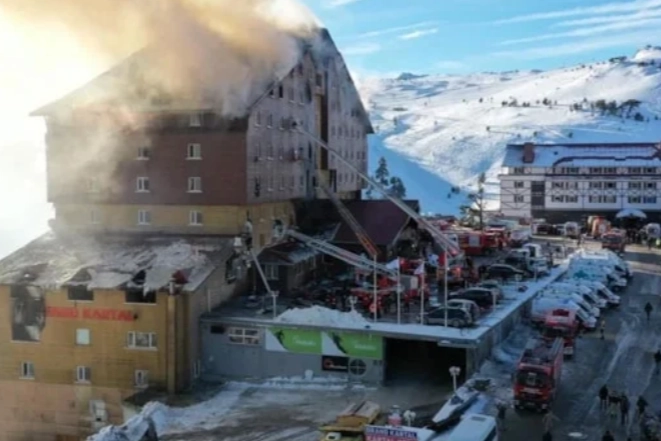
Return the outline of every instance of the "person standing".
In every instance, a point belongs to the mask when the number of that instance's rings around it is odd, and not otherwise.
[[[649,323],[651,316],[652,310],[653,312],[653,307],[650,302],[647,302],[645,305],[644,309],[647,317],[647,322]]]
[[[550,431],[546,431],[542,437],[542,441],[553,441],[553,437],[551,432]]]
[[[603,412],[608,410],[608,401],[609,393],[608,388],[605,384],[600,389],[598,394],[600,402],[600,408]]]
[[[602,441],[615,441],[614,437],[613,436],[609,430],[606,430],[606,431],[602,437]]]
[[[605,328],[606,324],[605,319],[602,319],[600,322],[600,339],[603,340],[605,339]]]
[[[542,419],[543,425],[544,423],[544,428],[546,432],[551,432],[554,421],[560,421],[560,419],[552,413],[550,409],[548,409]]]
[[[628,424],[629,420],[630,403],[628,397],[623,392],[620,402],[620,422],[623,427],[626,424]]]
[[[499,427],[501,431],[505,431],[506,429],[505,421],[506,417],[507,406],[504,402],[501,402],[497,403],[497,417],[499,425]]]
[[[638,419],[642,419],[644,415],[646,408],[648,405],[647,401],[646,401],[642,395],[638,398],[636,405],[637,404],[638,415]]]
[[[657,350],[654,355],[655,367],[655,372],[658,376],[660,370],[661,358],[661,349],[657,349]]]
[[[611,390],[609,394],[608,400],[609,402],[609,413],[612,418],[614,418],[617,414],[617,412],[620,406],[621,397],[618,393],[612,390]]]

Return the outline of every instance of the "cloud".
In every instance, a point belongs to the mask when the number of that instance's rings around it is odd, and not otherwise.
[[[661,17],[661,9],[646,9],[635,13],[627,15],[617,14],[619,15],[601,16],[570,20],[561,21],[551,25],[552,28],[565,27],[571,27],[588,26],[605,24],[622,22],[626,22],[632,20],[636,20]]]
[[[635,0],[628,2],[617,2],[607,3],[599,6],[583,7],[539,13],[530,14],[517,16],[501,20],[496,21],[493,23],[500,25],[562,18],[589,15],[607,14],[633,12],[657,7],[661,7],[661,0]]]
[[[608,32],[628,30],[633,29],[661,25],[661,18],[655,19],[632,20],[623,20],[619,22],[590,27],[579,28],[571,31],[543,34],[532,37],[508,40],[499,43],[499,45],[506,46],[510,45],[543,41],[554,39],[580,37],[587,37]]]
[[[436,63],[435,62],[435,66],[439,69],[444,70],[459,70],[464,69],[468,67],[467,64],[461,61],[455,60],[443,60]]]
[[[438,22],[432,21],[425,21],[412,24],[382,29],[363,33],[357,36],[357,38],[371,38],[403,32],[431,26],[438,24]]]
[[[351,56],[352,55],[366,55],[374,53],[381,51],[382,47],[379,43],[359,43],[358,44],[352,45],[344,48],[342,51],[343,54]]]
[[[572,42],[553,46],[544,46],[508,51],[502,51],[491,53],[489,56],[523,60],[533,60],[553,58],[569,55],[579,54],[601,49],[647,44],[651,41],[655,41],[658,37],[659,33],[657,29],[649,29],[649,30],[615,35],[608,37],[600,37],[576,42]]]
[[[438,28],[431,28],[429,29],[424,29],[415,31],[405,34],[399,36],[398,38],[402,40],[406,40],[417,39],[426,36],[435,34],[438,32]]]
[[[331,8],[335,8],[344,6],[355,3],[362,0],[329,0],[327,4],[327,6]]]

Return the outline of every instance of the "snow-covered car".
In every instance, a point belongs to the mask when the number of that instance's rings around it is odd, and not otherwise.
[[[562,289],[575,292],[578,294],[583,296],[586,301],[592,305],[599,307],[597,308],[603,309],[607,307],[607,303],[605,299],[597,295],[594,289],[591,287],[574,283],[562,282],[554,282],[548,286],[553,289],[555,288]]]
[[[629,263],[615,253],[609,250],[582,250],[576,253],[575,257],[585,260],[605,260],[613,264],[616,270],[622,274],[625,277],[629,279],[634,276]]]
[[[502,287],[502,283],[498,281],[494,280],[485,280],[475,285],[478,287],[486,288],[491,290],[497,294],[498,298],[504,298],[504,293],[501,287]]]
[[[578,262],[569,266],[567,277],[602,282],[615,291],[623,290],[628,285],[627,280],[614,273],[611,268],[598,265],[585,264],[581,262]]]
[[[428,325],[445,326],[446,310],[447,312],[447,323],[449,327],[461,328],[470,326],[474,323],[471,314],[461,307],[448,307],[442,306],[428,312],[423,315],[417,317],[418,323],[422,323]]]
[[[605,300],[609,306],[614,307],[619,306],[621,301],[620,296],[615,294],[602,283],[598,282],[587,281],[581,280],[573,280],[572,283],[576,283],[593,288],[596,294]]]

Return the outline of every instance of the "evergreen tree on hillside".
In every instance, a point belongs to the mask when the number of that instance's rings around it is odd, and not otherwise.
[[[477,227],[481,230],[484,226],[484,213],[486,209],[486,198],[485,189],[486,177],[485,173],[481,173],[478,178],[476,191],[469,194],[467,204],[461,206],[460,209],[463,216],[472,225],[476,219],[477,221]]]
[[[406,197],[406,188],[401,178],[391,175],[389,171],[386,159],[382,156],[378,162],[377,168],[373,177],[388,193],[396,197],[401,198]],[[367,190],[366,193],[367,198],[371,199],[375,198],[374,192],[374,188],[370,186]]]
[[[390,181],[390,189],[389,187],[390,194],[400,199],[404,199],[406,196],[406,188],[402,180],[398,177],[392,177]]]

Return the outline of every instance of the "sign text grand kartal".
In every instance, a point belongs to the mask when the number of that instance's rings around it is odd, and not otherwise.
[[[77,307],[47,307],[46,312],[46,316],[52,318],[60,318],[96,320],[121,321],[134,321],[135,317],[133,312],[129,310],[101,309],[85,308],[79,310]]]

